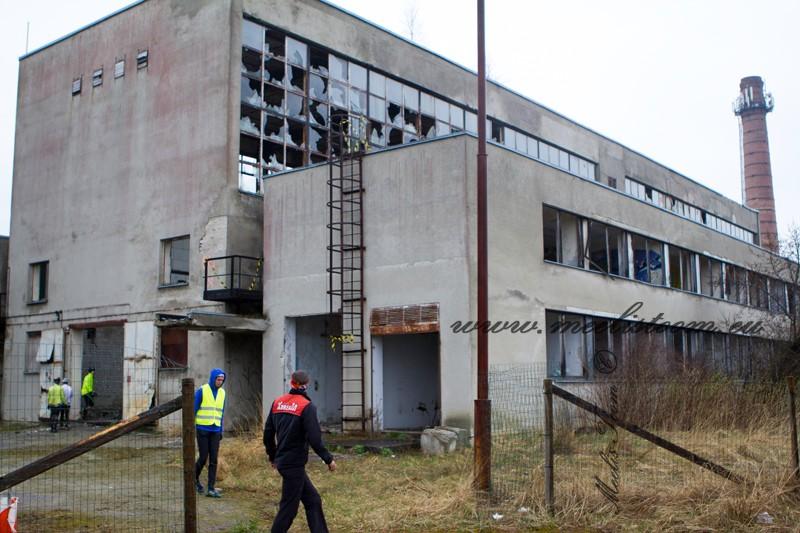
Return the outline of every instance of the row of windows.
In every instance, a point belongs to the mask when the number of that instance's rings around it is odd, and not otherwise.
[[[637,181],[626,177],[625,182],[625,192],[629,195],[670,211],[681,216],[705,225],[715,230],[751,244],[755,243],[755,234],[746,229],[718,217],[669,195]]]
[[[439,137],[461,131],[477,133],[477,114],[429,93],[289,36],[279,30],[243,20],[241,81],[240,150],[239,160],[240,188],[246,192],[261,193],[260,178],[272,173],[325,161],[338,150],[331,133],[343,128],[355,142],[377,149]],[[594,163],[526,135],[489,118],[486,125],[492,140],[543,162],[587,179],[594,179]]]
[[[637,280],[650,284],[669,287],[783,314],[795,312],[797,303],[794,287],[778,279],[654,239],[649,238],[547,206],[543,206],[543,228],[544,260]]]
[[[636,371],[637,366],[653,375],[665,377],[694,368],[703,369],[744,379],[762,376],[769,368],[769,359],[774,347],[772,342],[766,339],[699,329],[663,327],[638,327],[640,323],[597,317],[546,311],[546,345],[548,376],[561,378],[597,379],[610,370],[619,375],[627,371]],[[594,356],[607,350],[613,354],[615,367],[597,369],[598,360],[609,363],[608,355],[603,359]]]
[[[189,235],[161,240],[161,254],[159,280],[159,286],[182,285],[188,284],[189,280],[190,249],[189,244]],[[49,260],[29,264],[29,279],[27,299],[29,304],[40,304],[46,302],[48,296]]]
[[[146,49],[137,51],[136,62],[137,70],[147,68],[149,60],[149,51]],[[125,58],[115,59],[113,74],[115,79],[123,77],[125,73]],[[96,87],[101,86],[103,82],[104,69],[102,66],[92,71],[92,87]],[[73,79],[71,89],[72,96],[80,95],[82,88],[82,75]]]

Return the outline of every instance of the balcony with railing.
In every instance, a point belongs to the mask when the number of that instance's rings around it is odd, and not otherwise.
[[[204,296],[205,300],[235,303],[246,302],[260,302],[263,296],[262,289],[262,279],[261,274],[263,263],[263,258],[235,255],[219,257],[205,259],[205,273]]]

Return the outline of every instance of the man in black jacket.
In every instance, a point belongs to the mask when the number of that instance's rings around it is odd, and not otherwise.
[[[305,392],[310,379],[306,372],[299,370],[292,374],[290,393],[278,397],[272,404],[264,429],[263,440],[270,463],[283,477],[282,495],[279,509],[272,526],[271,533],[285,533],[290,527],[297,513],[300,501],[303,502],[309,527],[312,533],[327,533],[328,531],[319,494],[305,472],[305,465],[308,460],[309,444],[328,466],[331,472],[337,467],[333,457],[324,445],[315,407]]]

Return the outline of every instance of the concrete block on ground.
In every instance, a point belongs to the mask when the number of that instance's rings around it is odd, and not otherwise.
[[[424,430],[420,438],[420,445],[423,453],[431,455],[440,455],[453,452],[457,449],[458,441],[458,434],[447,429],[439,428],[430,428]]]
[[[437,429],[442,429],[450,431],[456,433],[457,437],[457,449],[462,449],[470,447],[470,433],[468,429],[466,429],[450,426],[442,426]]]

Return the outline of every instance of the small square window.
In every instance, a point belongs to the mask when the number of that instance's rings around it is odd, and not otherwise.
[[[125,65],[125,61],[124,59],[120,59],[115,62],[114,69],[114,77],[115,79],[120,78],[124,76]]]
[[[29,303],[44,303],[47,299],[48,271],[49,261],[43,261],[45,262],[31,263],[30,268],[29,297]]]
[[[161,368],[186,368],[188,365],[188,331],[184,329],[165,328],[161,328],[161,343],[160,364]]]
[[[77,77],[79,78],[75,78],[72,82],[72,94],[73,96],[77,95],[81,93],[82,79],[82,77]]]
[[[160,285],[183,285],[188,284],[189,280],[190,251],[189,242],[189,235],[168,239],[161,240],[162,246],[162,265],[160,279]]]
[[[92,79],[92,86],[95,87],[102,85],[103,77],[103,69],[102,67],[98,69],[97,69],[93,72]]]
[[[149,52],[146,48],[145,50],[140,50],[137,54],[136,61],[137,59],[137,69],[143,69],[148,67],[149,59]]]

